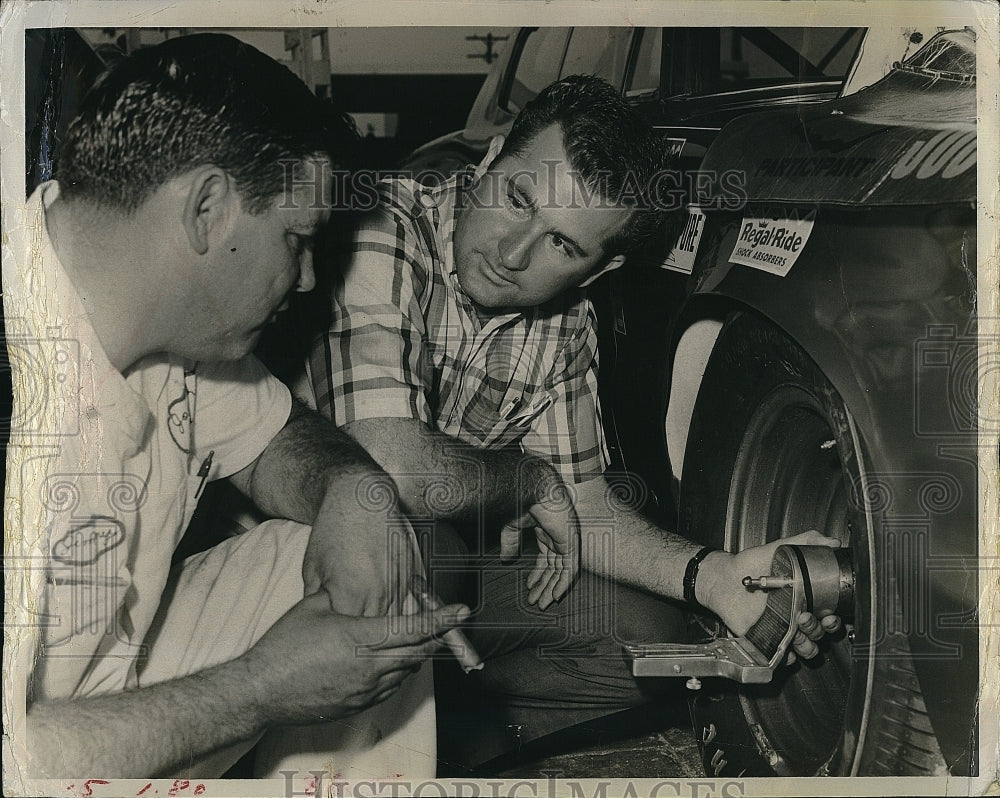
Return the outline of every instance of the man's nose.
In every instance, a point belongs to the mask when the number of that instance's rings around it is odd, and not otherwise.
[[[316,285],[316,279],[313,261],[313,253],[307,249],[301,256],[299,260],[300,266],[299,278],[295,290],[298,292],[308,292],[314,289]]]
[[[500,260],[503,267],[512,271],[520,271],[528,267],[529,260],[528,255],[531,245],[531,237],[521,232],[516,232],[510,234],[501,240],[499,247]]]

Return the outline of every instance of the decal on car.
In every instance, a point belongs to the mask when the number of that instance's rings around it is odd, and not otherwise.
[[[789,273],[805,246],[812,231],[815,219],[815,211],[810,211],[800,218],[784,217],[778,218],[744,217],[741,223],[736,243],[729,259],[732,263],[745,265],[783,277]]]
[[[746,175],[745,198],[750,201],[888,206],[974,201],[976,196],[976,128],[964,122],[942,121],[942,129],[930,129],[917,122],[889,125],[878,123],[877,117],[824,114],[815,109],[801,115],[782,112],[750,115],[734,121],[719,134],[700,168],[702,172],[724,174],[740,168]]]
[[[922,180],[939,174],[942,179],[950,179],[964,172],[977,162],[976,131],[942,131],[929,140],[916,140],[894,166],[891,173],[892,179],[902,179],[914,173],[917,179]]]
[[[665,137],[663,140],[666,146],[667,155],[674,157],[680,156],[688,139],[684,138]]]
[[[688,274],[692,273],[705,222],[705,215],[698,207],[689,207],[687,220],[674,246],[661,264],[661,268]]]

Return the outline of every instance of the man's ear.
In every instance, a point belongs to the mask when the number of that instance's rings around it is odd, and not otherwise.
[[[616,255],[583,282],[579,287],[586,287],[592,283],[601,276],[620,267],[624,264],[626,259],[624,255]]]
[[[477,181],[483,176],[498,156],[502,149],[505,141],[505,136],[500,133],[492,137],[485,156],[475,168],[474,173],[474,180]]]
[[[235,196],[235,186],[226,172],[214,166],[206,166],[189,172],[187,192],[183,213],[183,225],[191,247],[200,255],[204,255],[208,251],[211,233],[228,218],[230,206]]]

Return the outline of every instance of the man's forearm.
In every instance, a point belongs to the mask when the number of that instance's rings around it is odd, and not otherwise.
[[[676,599],[683,599],[683,577],[688,561],[701,547],[670,531],[662,529],[634,509],[623,505],[611,496],[609,484],[602,478],[575,486],[576,508],[581,528],[581,567],[610,578],[617,582],[640,588],[661,596]]]
[[[581,527],[581,566],[593,572],[667,598],[683,600],[685,572],[690,560],[703,546],[656,525],[636,511],[611,498],[607,482],[603,478],[575,486],[576,507]],[[814,531],[792,538],[780,540],[735,554],[719,551],[708,554],[701,562],[694,585],[694,597],[697,602],[721,617],[733,631],[741,635],[761,614],[764,599],[763,595],[748,593],[742,584],[742,576],[768,573],[774,548],[781,543],[788,542],[803,545],[831,545],[831,540]]]
[[[352,484],[368,475],[378,475],[382,471],[366,450],[350,436],[319,415],[297,402],[285,426],[256,461],[229,479],[266,514],[309,524],[313,523],[332,482],[348,477],[356,477]]]
[[[240,659],[187,677],[130,692],[84,699],[39,703],[30,708],[27,715],[28,739],[32,777],[64,777],[90,775],[106,777],[135,778],[182,773],[186,764],[202,755],[238,741],[250,739],[263,730],[265,719],[259,716],[260,701],[253,691],[255,683]]]
[[[410,515],[468,521],[481,515],[508,519],[524,511],[563,484],[552,466],[535,456],[516,451],[481,449],[431,429],[416,419],[371,419],[351,423],[344,429],[362,445],[391,476],[399,488],[401,504]]]

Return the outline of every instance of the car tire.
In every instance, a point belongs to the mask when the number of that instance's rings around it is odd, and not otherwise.
[[[706,679],[692,701],[692,718],[708,776],[907,775],[945,774],[945,765],[930,724],[901,623],[899,599],[881,544],[877,486],[866,474],[865,448],[853,419],[835,389],[805,352],[772,323],[745,311],[726,320],[707,365],[690,426],[680,490],[679,529],[686,538],[735,551],[815,528],[838,539],[852,551],[856,577],[855,610],[839,634],[825,640],[818,657],[779,668],[769,685],[741,685],[723,679]],[[692,640],[727,634],[720,621],[706,616],[691,616]]]

